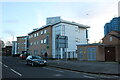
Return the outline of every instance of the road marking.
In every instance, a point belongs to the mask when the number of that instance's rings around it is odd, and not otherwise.
[[[65,72],[63,71],[58,70],[45,67],[43,68],[46,69],[54,71],[63,72],[61,73]]]
[[[8,66],[4,64],[4,65],[7,69]]]
[[[21,76],[23,75],[11,68],[10,69],[10,70],[12,70],[12,71],[20,76]]]
[[[59,77],[64,75],[61,74],[55,74],[53,76]]]
[[[1,62],[0,62],[1,65],[3,63]]]
[[[84,77],[89,78],[94,78],[96,77],[88,76],[85,75]]]

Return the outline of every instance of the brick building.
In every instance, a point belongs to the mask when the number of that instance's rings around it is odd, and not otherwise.
[[[39,55],[44,56],[44,53],[48,52],[48,57],[51,58],[58,58],[58,57],[62,59],[63,58],[65,57],[65,50],[62,48],[59,49],[59,53],[57,52],[56,47],[56,36],[58,35],[63,36],[67,36],[68,38],[68,47],[66,52],[70,54],[67,55],[67,57],[72,58],[73,56],[77,58],[77,56],[76,52],[77,48],[76,45],[79,44],[87,44],[88,42],[88,35],[87,30],[88,32],[87,28],[89,28],[89,26],[80,24],[78,23],[77,23],[63,20],[59,17],[49,17],[51,18],[47,18],[46,23],[46,25],[40,28],[36,29],[35,29],[27,35],[29,35],[29,53],[30,53],[34,55]],[[71,35],[75,34],[74,35],[74,36]]]
[[[112,31],[106,35],[102,40],[103,40],[103,44],[107,45],[105,47],[105,49],[106,61],[120,61],[120,31]]]
[[[28,51],[28,36],[20,36],[18,37],[17,38],[17,53],[19,53],[20,54]]]

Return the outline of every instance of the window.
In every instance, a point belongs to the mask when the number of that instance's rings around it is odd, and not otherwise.
[[[40,34],[36,33],[36,37],[37,36]]]
[[[36,43],[37,42],[34,42],[34,46]]]
[[[41,31],[41,34],[43,34],[43,31]]]
[[[46,43],[46,39],[44,39],[44,43]]]
[[[112,41],[112,37],[110,37],[110,41]]]
[[[80,42],[80,39],[79,38],[75,38],[75,42]]]
[[[31,37],[32,36],[29,36],[29,40]]]
[[[46,30],[44,30],[44,34],[46,34]]]
[[[36,37],[36,33],[35,32],[34,37]]]
[[[41,43],[43,43],[43,40],[41,40]]]
[[[65,26],[63,24],[62,29],[62,34],[64,37],[65,33]]]
[[[31,44],[29,45],[32,45],[32,41]]]
[[[38,44],[38,41],[35,43]]]

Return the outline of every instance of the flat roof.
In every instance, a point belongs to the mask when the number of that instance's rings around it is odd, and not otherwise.
[[[35,32],[47,27],[56,25],[60,23],[64,23],[77,26],[80,28],[87,29],[85,28],[90,28],[90,26],[85,25],[74,22],[72,22],[64,20],[61,19],[59,22],[49,25],[45,25],[37,29],[32,31],[33,32],[28,33],[28,35],[29,35]]]
[[[16,38],[22,38],[27,37],[29,36],[19,36]]]
[[[91,44],[80,44],[76,46],[96,46],[100,45],[104,45],[106,44],[98,43],[95,43]]]

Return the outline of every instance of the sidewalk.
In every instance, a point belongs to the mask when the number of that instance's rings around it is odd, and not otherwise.
[[[118,75],[118,72],[120,76],[120,64],[119,64],[116,62],[95,62],[81,61],[70,61],[58,60],[60,61],[56,60],[48,60],[47,62],[48,66],[56,67],[66,69],[75,71],[84,72],[98,74],[103,74],[114,75]]]

